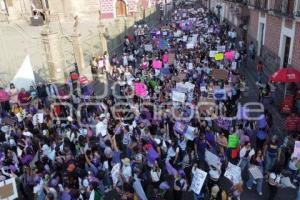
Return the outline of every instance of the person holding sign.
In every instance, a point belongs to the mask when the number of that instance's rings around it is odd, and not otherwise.
[[[251,146],[250,142],[246,142],[244,146],[240,151],[239,156],[240,154],[240,158],[239,167],[241,168],[241,172],[242,171],[249,166],[251,157],[255,154],[254,148],[253,150],[251,147]]]
[[[251,165],[249,169],[249,178],[246,184],[248,189],[251,190],[254,183],[255,181],[256,183],[256,189],[259,195],[262,196],[263,177],[263,164],[264,160],[263,155],[261,150],[259,150],[256,155],[255,158],[251,159],[250,162]]]

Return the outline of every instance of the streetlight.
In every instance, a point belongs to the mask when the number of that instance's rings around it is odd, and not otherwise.
[[[218,14],[219,22],[221,22],[221,12],[222,6],[221,5],[217,5],[216,7],[218,11]]]

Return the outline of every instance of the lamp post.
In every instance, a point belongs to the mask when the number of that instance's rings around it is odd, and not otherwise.
[[[216,7],[218,11],[218,16],[220,24],[221,22],[221,12],[222,6],[221,5],[217,5]]]

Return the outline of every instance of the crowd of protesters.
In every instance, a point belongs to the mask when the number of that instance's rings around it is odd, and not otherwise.
[[[232,199],[239,199],[245,190],[250,190],[271,200],[275,198],[279,187],[297,187],[300,163],[299,156],[293,152],[297,134],[289,135],[280,140],[280,135],[274,134],[272,115],[265,109],[254,119],[249,119],[247,109],[241,105],[247,89],[245,78],[240,69],[246,66],[246,59],[254,59],[254,47],[252,43],[248,49],[245,43],[238,40],[236,31],[200,7],[195,8],[182,4],[172,15],[170,22],[157,27],[137,26],[133,36],[126,36],[122,55],[111,55],[109,60],[107,53],[100,57],[93,58],[91,65],[93,75],[108,73],[108,78],[118,83],[105,98],[96,97],[96,88],[73,81],[68,82],[68,88],[80,88],[71,90],[63,89],[53,83],[36,85],[28,91],[17,89],[12,83],[7,91],[10,100],[1,102],[0,167],[0,181],[16,177],[19,199],[58,200],[93,199],[164,199],[168,200],[195,199],[223,200]],[[268,97],[273,100],[275,91],[273,83],[267,83],[268,87],[262,87],[261,74],[264,66],[260,62],[257,67],[258,75],[259,101],[263,102]],[[200,186],[195,178],[198,170],[208,173],[203,179],[204,183]],[[228,176],[231,167],[237,169],[237,174]],[[266,191],[264,185],[268,186]]]

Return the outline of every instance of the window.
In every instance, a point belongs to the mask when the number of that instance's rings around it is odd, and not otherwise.
[[[122,17],[126,16],[126,2],[125,4],[124,0],[117,0],[116,5],[116,16],[118,17]]]

